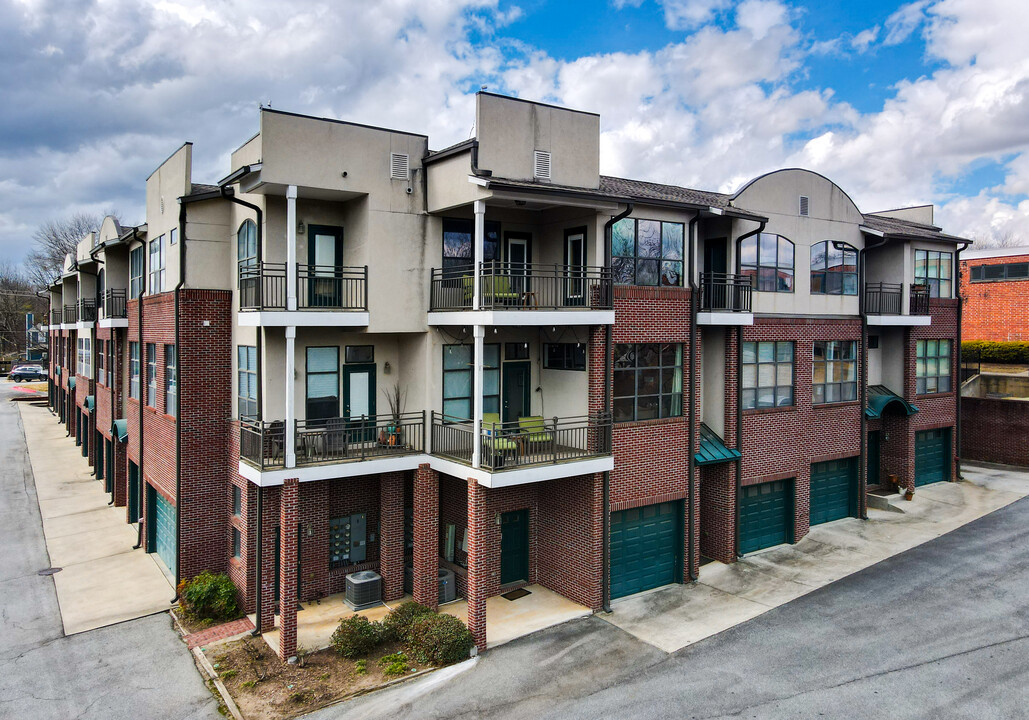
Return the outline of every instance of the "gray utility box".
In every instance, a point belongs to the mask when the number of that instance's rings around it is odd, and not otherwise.
[[[359,513],[330,520],[330,562],[333,566],[348,565],[364,562],[367,556],[367,517],[365,513]]]

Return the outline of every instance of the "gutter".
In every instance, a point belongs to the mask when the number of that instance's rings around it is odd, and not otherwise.
[[[493,173],[492,170],[487,170],[479,168],[478,163],[478,158],[479,144],[477,140],[471,145],[471,155],[470,160],[472,173],[478,177],[492,177]]]
[[[610,599],[610,471],[605,471],[602,476],[602,608],[604,612],[611,612]],[[611,450],[613,455],[614,448],[611,383],[611,369],[612,325],[605,325],[604,336],[605,361],[604,366],[603,403],[605,411],[611,419]],[[612,229],[614,224],[627,217],[634,211],[634,205],[630,201],[624,211],[609,219],[604,226],[604,266],[609,269],[612,264]],[[612,279],[612,308],[613,306],[613,277]]]
[[[961,247],[956,249],[954,266],[957,271],[957,280],[956,284],[958,304],[957,309],[957,347],[956,357],[957,363],[956,414],[954,453],[956,464],[956,479],[962,479],[961,466],[962,411],[961,377],[962,367],[962,333],[963,311],[963,300],[960,289],[960,255],[972,243],[964,242]]]
[[[143,283],[140,294],[137,299],[137,327],[139,362],[139,373],[138,380],[139,396],[138,400],[139,410],[139,451],[138,478],[139,486],[137,496],[137,515],[141,515],[145,504],[144,447],[144,434],[143,430],[144,416],[144,378],[145,348],[143,340],[143,306],[148,280],[148,246],[144,242],[142,256],[142,268],[141,283]],[[139,527],[139,533],[137,545],[132,549],[137,549],[143,545],[143,524],[137,516],[136,521]],[[133,240],[139,240],[137,232],[134,228],[133,233]],[[130,383],[131,381],[131,353],[130,355]],[[130,261],[130,275],[131,273],[131,259]],[[178,515],[178,507],[175,514]]]
[[[688,254],[688,272],[690,295],[689,383],[688,442],[688,454],[687,463],[689,468],[686,499],[687,523],[687,575],[690,582],[695,582],[698,578],[694,569],[695,559],[694,534],[695,530],[694,513],[695,498],[694,493],[695,482],[700,482],[695,477],[697,470],[695,462],[696,442],[696,335],[698,331],[698,316],[697,305],[699,298],[699,289],[694,279],[695,273],[695,234],[701,211],[699,209],[689,221],[687,237],[689,243]]]

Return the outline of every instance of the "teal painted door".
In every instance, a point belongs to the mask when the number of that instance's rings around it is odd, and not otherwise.
[[[915,437],[915,486],[949,480],[950,428],[945,428],[918,432]]]
[[[858,476],[857,469],[857,457],[820,463],[811,465],[810,512],[810,524],[814,525],[854,515],[856,501]]]
[[[867,486],[875,486],[880,484],[881,447],[880,436],[880,431],[870,431],[867,438],[866,481]]]
[[[613,512],[611,516],[610,539],[610,590],[612,599],[677,582],[680,575],[682,502],[668,502],[628,510]]]
[[[99,479],[105,479],[105,473],[106,469],[105,464],[104,446],[103,443],[104,439],[100,432],[96,431],[94,434],[94,445],[95,459],[96,477]],[[108,484],[105,483],[105,490]]]
[[[791,484],[786,481],[774,481],[741,488],[739,514],[739,553],[744,554],[790,541],[793,513]]]
[[[105,454],[106,458],[105,462],[106,470],[106,492],[113,492],[115,479],[115,470],[113,456],[113,445],[111,441],[105,441]]]
[[[150,550],[157,553],[172,576],[174,576],[176,559],[175,544],[175,523],[176,509],[170,502],[148,485],[147,489],[149,510],[148,514],[150,542]]]
[[[529,579],[529,534],[528,509],[505,513],[501,514],[501,574],[500,583],[504,585]]]
[[[530,362],[517,361],[519,362],[504,362],[503,367],[502,390],[502,422],[509,423],[514,423],[521,417],[530,415]]]
[[[344,415],[351,430],[350,437],[362,441],[370,441],[375,439],[376,413],[376,364],[354,364],[343,366],[343,381]]]

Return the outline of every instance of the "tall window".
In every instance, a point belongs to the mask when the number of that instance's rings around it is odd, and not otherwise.
[[[242,346],[237,346],[237,375],[237,406],[238,416],[241,420],[245,418],[254,419],[258,416],[257,397],[257,346]]]
[[[848,245],[846,249],[837,249],[832,242],[824,241],[811,246],[811,294],[857,295],[857,250]]]
[[[616,344],[614,349],[613,418],[615,422],[620,422],[680,416],[682,412],[682,344]]]
[[[474,264],[474,251],[473,247],[474,233],[474,224],[471,219],[455,218],[443,218],[442,224],[443,232],[443,269],[470,267]],[[500,223],[495,221],[485,221],[484,226],[484,248],[483,261],[499,260],[500,234]]]
[[[130,354],[130,383],[129,394],[130,398],[140,400],[140,347],[138,342],[130,342],[129,346]]]
[[[242,501],[242,492],[240,486],[232,485],[232,515],[236,517],[241,517]]]
[[[306,415],[307,421],[340,417],[340,379],[339,346],[329,346],[327,347],[307,347],[306,352]]]
[[[794,342],[744,342],[742,349],[743,389],[742,404],[744,409],[765,408],[790,406],[794,404],[793,390],[794,378]]]
[[[165,411],[167,415],[177,416],[177,372],[176,349],[175,345],[164,345],[165,361]]]
[[[916,344],[916,393],[921,394],[947,392],[951,391],[951,347],[950,340],[918,340]]]
[[[77,338],[77,374],[87,377],[92,377],[91,360],[91,338],[88,336]]]
[[[105,369],[106,365],[105,346],[105,341],[102,339],[98,339],[97,344],[97,370],[96,381],[102,385],[108,385]]]
[[[468,419],[472,417],[473,411],[474,376],[473,371],[473,345],[444,345],[443,350],[443,414],[450,419]],[[484,413],[500,413],[500,344],[484,344],[484,354],[483,387],[482,392]]]
[[[240,268],[247,268],[255,266],[257,262],[257,227],[253,220],[248,219],[241,224],[237,232],[237,258]]]
[[[157,406],[157,376],[156,369],[157,365],[156,352],[156,344],[147,342],[146,347],[147,396],[147,406],[154,408]]]
[[[130,260],[129,264],[130,278],[130,298],[134,299],[139,297],[143,291],[143,280],[144,252],[143,247],[139,246],[130,250]]]
[[[853,341],[815,341],[813,345],[813,395],[812,399],[814,404],[823,404],[857,400],[857,343]]]
[[[928,285],[930,297],[951,298],[952,268],[952,253],[948,252],[920,250],[915,250],[915,270],[914,279],[915,283]]]
[[[740,244],[740,253],[741,273],[752,278],[751,283],[755,290],[769,292],[794,292],[794,271],[795,263],[793,243],[784,237],[766,232],[744,239]]]
[[[614,280],[617,284],[651,286],[683,286],[684,224],[640,219],[624,218],[612,227],[612,265]]]
[[[165,252],[164,237],[163,235],[149,242],[149,291],[153,294],[159,293],[164,291],[165,281]]]

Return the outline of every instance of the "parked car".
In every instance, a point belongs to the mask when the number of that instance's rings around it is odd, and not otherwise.
[[[46,370],[40,365],[18,365],[9,372],[8,378],[14,382],[37,381],[45,381],[47,378]]]

